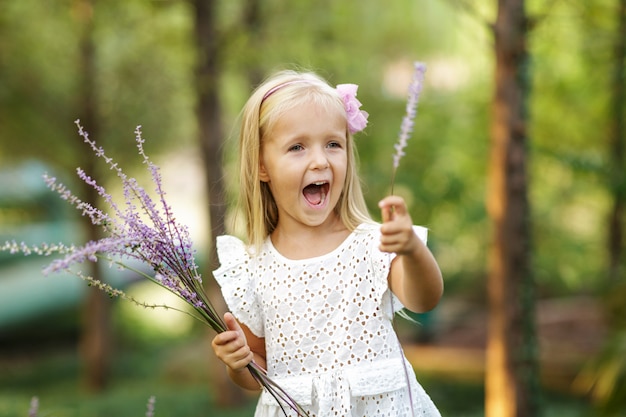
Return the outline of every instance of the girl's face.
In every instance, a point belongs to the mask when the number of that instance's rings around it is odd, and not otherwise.
[[[261,150],[260,179],[268,184],[278,208],[278,228],[293,225],[313,227],[337,220],[334,210],[342,191],[346,177],[347,157],[346,118],[334,109],[329,109],[309,101],[289,110],[277,119],[272,129],[264,139]]]

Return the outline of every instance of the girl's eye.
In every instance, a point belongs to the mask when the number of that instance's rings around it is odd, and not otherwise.
[[[340,148],[343,146],[338,142],[330,142],[328,145],[329,148]]]
[[[290,146],[288,150],[291,151],[299,151],[303,149],[302,145],[298,144],[296,145]]]

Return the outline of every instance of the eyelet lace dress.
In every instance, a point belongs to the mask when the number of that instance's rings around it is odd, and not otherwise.
[[[257,336],[265,339],[268,375],[314,417],[381,416],[398,417],[441,416],[417,380],[410,364],[405,358],[392,325],[393,312],[403,307],[389,290],[387,279],[392,255],[379,251],[379,224],[362,224],[335,250],[322,256],[300,260],[292,260],[280,255],[268,238],[257,256],[253,256],[241,240],[232,236],[221,236],[216,240],[220,266],[214,273],[231,312]],[[254,417],[279,417],[285,415],[269,392],[262,391]],[[414,227],[421,239],[426,241],[426,228]]]

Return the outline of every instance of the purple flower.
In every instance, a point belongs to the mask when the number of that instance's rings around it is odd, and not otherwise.
[[[401,158],[405,155],[404,150],[410,137],[412,132],[417,111],[417,107],[419,99],[423,86],[424,76],[426,69],[426,65],[419,62],[415,62],[413,79],[409,87],[408,93],[408,97],[406,105],[406,113],[402,121],[398,141],[394,147],[396,151],[393,158],[394,177],[395,175],[395,170],[398,168]]]
[[[154,417],[155,404],[156,400],[155,401],[155,396],[151,396],[148,401],[147,404],[147,406],[146,417]]]
[[[39,401],[37,396],[31,398],[29,413],[29,417],[37,417],[37,415],[39,407]]]
[[[107,234],[103,239],[86,243],[81,247],[44,244],[38,247],[32,247],[22,243],[6,242],[0,249],[14,253],[49,255],[56,252],[65,256],[53,261],[44,269],[44,273],[68,270],[113,297],[123,297],[141,306],[170,308],[167,306],[151,306],[138,301],[119,290],[85,275],[79,271],[72,271],[71,267],[86,261],[96,262],[100,258],[110,260],[112,264],[132,269],[125,264],[124,260],[138,260],[149,266],[153,270],[153,275],[137,271],[148,279],[177,295],[193,308],[193,312],[189,314],[219,332],[227,330],[220,314],[216,312],[205,293],[194,257],[195,253],[188,228],[176,221],[171,208],[166,200],[159,168],[152,163],[144,151],[140,126],[134,131],[138,152],[151,175],[158,198],[154,201],[134,178],[128,178],[117,164],[88,135],[77,120],[78,132],[97,156],[105,161],[121,182],[125,204],[121,207],[115,204],[110,194],[92,178],[81,169],[77,169],[78,177],[96,190],[109,207],[109,214],[77,198],[62,184],[57,183],[56,179],[45,175],[44,180],[50,189],[56,192],[96,225],[101,226]],[[306,415],[302,408],[266,375],[265,371],[254,363],[247,366],[254,378],[262,385],[281,403],[292,409],[300,416]],[[153,396],[148,403],[147,416],[153,416],[154,402]]]

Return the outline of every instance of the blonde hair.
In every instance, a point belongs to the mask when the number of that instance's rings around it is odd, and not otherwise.
[[[239,138],[240,192],[239,204],[244,215],[248,243],[258,250],[266,238],[275,228],[278,222],[278,210],[268,184],[260,180],[260,157],[262,149],[262,142],[270,135],[277,120],[286,112],[302,103],[311,101],[337,110],[345,115],[345,108],[342,100],[334,88],[316,74],[308,72],[281,71],[268,79],[255,90],[242,110]],[[347,154],[347,173],[342,193],[335,209],[343,224],[352,232],[360,223],[372,221],[366,206],[357,169],[357,155],[352,136],[349,132],[346,124]]]

